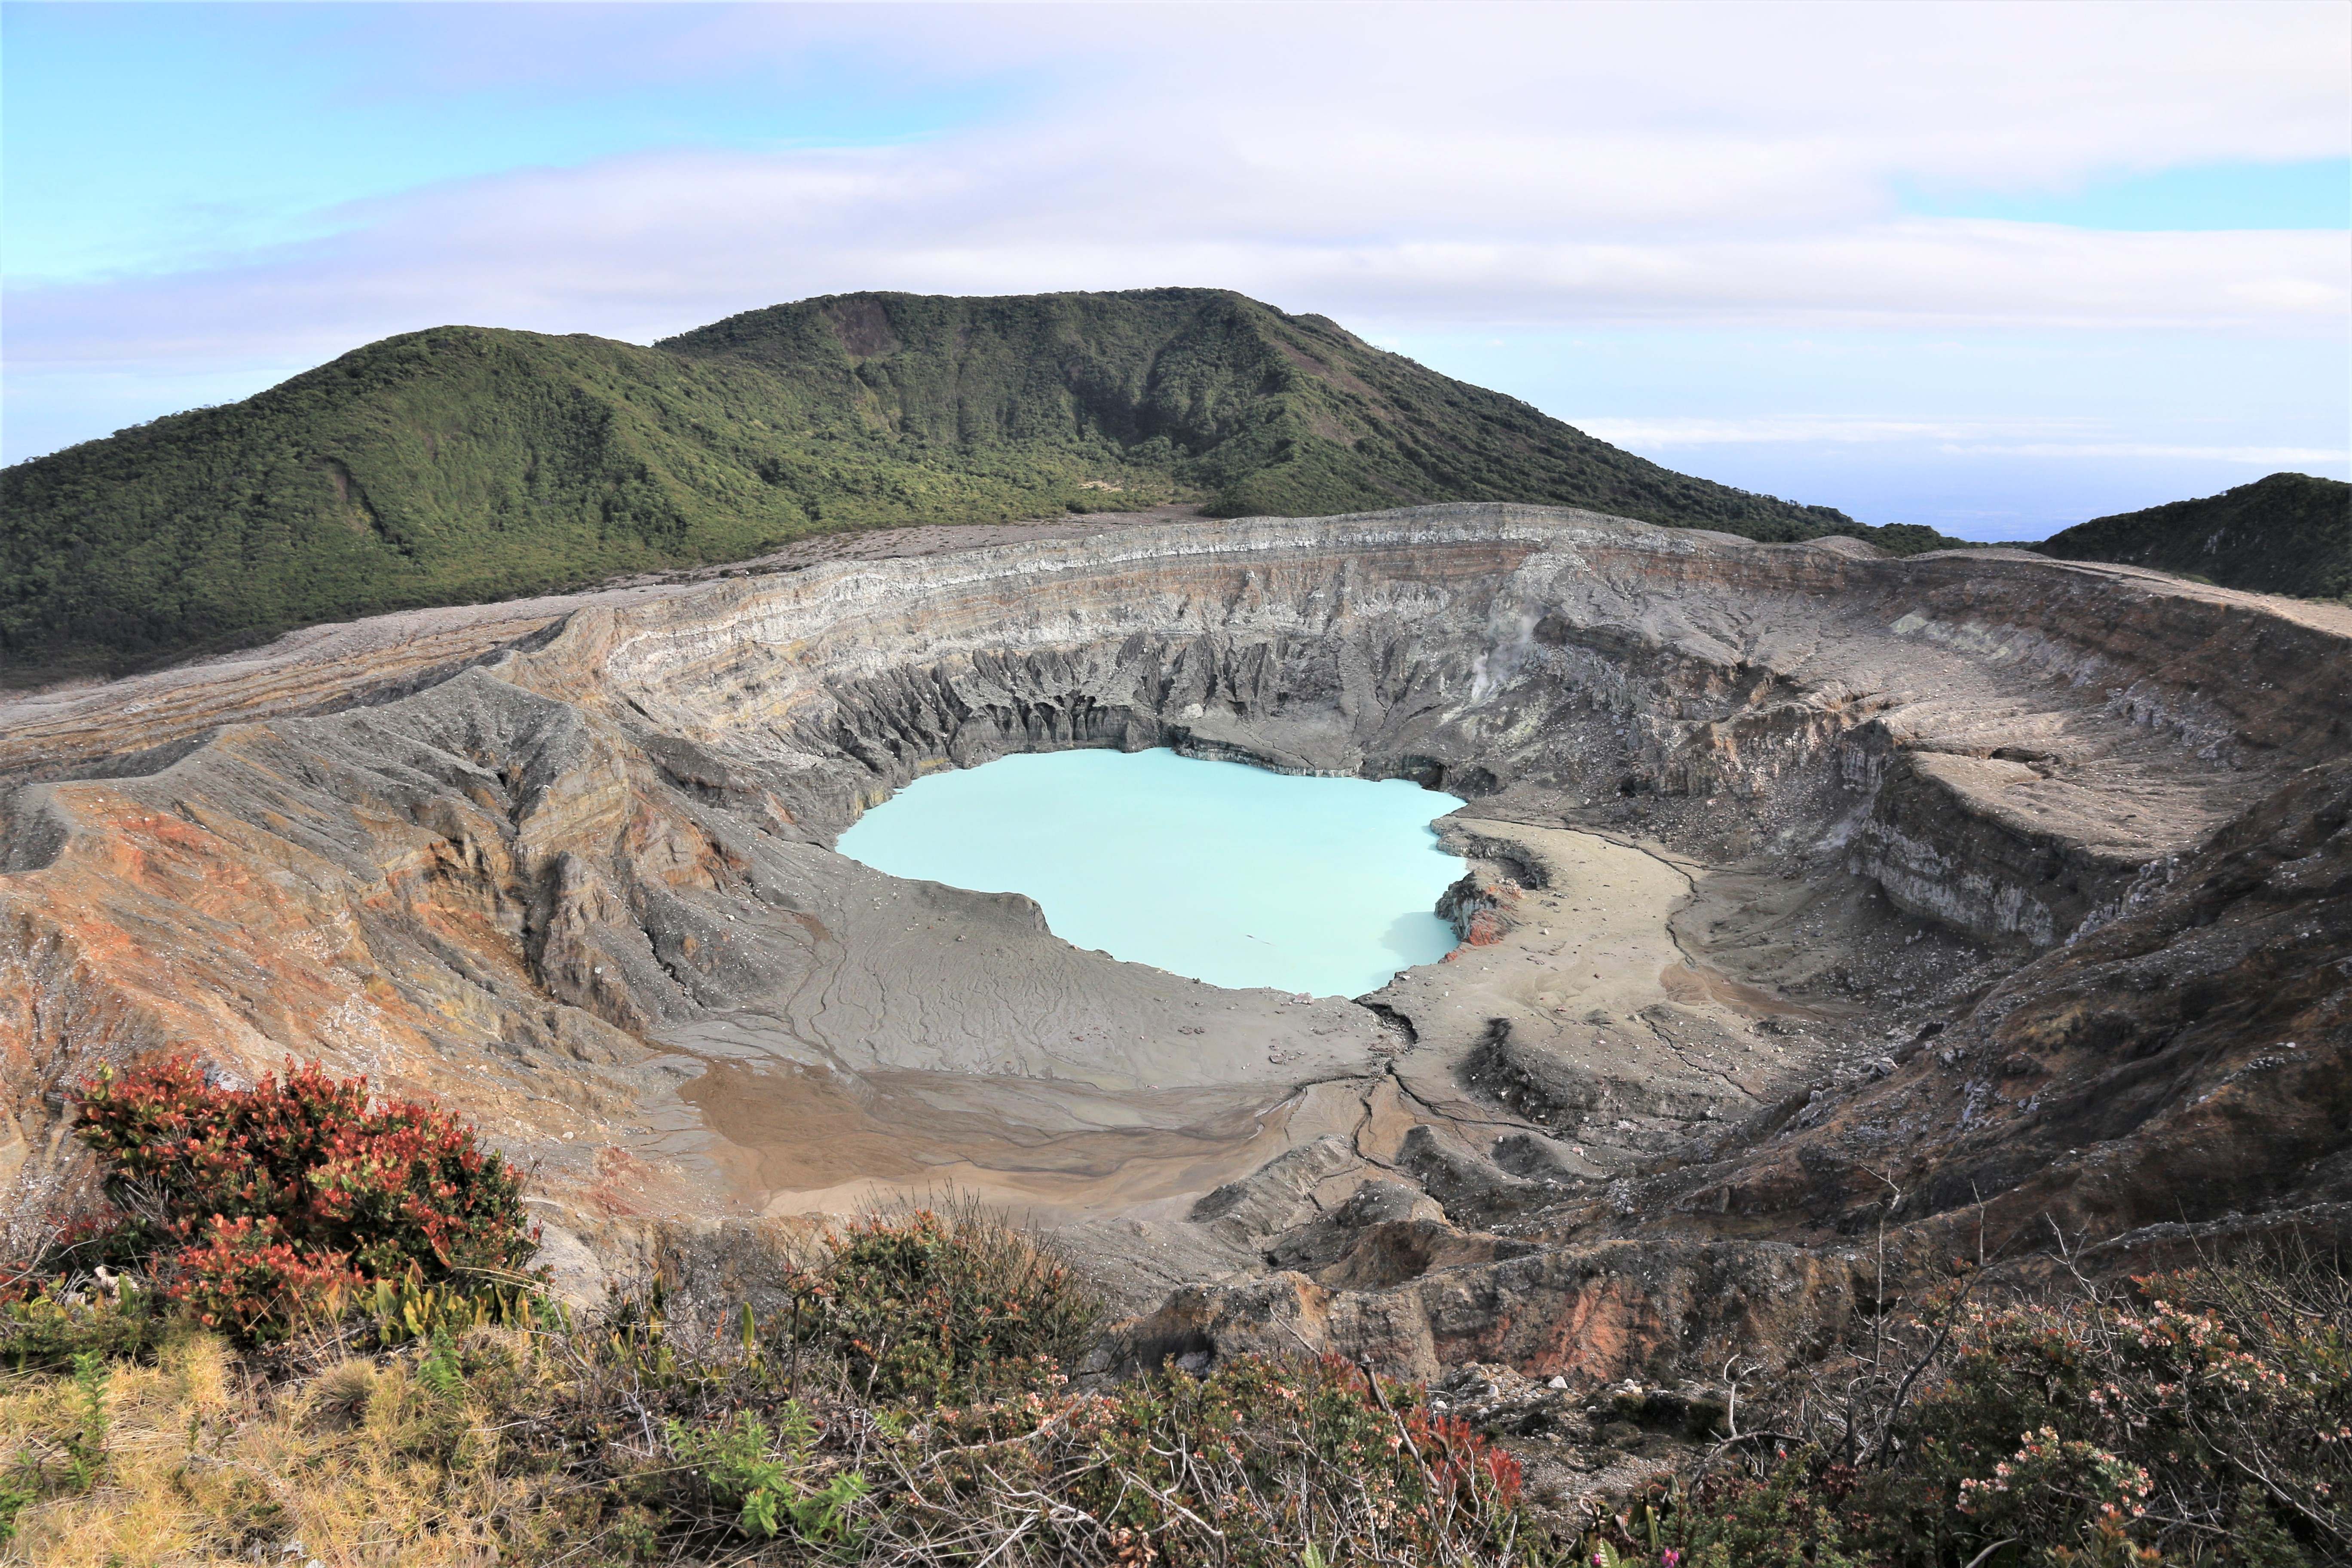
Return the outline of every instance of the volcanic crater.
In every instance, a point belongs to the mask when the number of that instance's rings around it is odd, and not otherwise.
[[[1423,1373],[1475,1358],[1543,1374],[1665,1375],[1853,1304],[1855,1233],[1894,1220],[1925,1257],[1958,1227],[2063,1221],[2120,1246],[2162,1224],[2341,1213],[2347,1183],[2352,611],[1995,549],[1894,559],[1848,539],[1777,545],[1551,508],[1457,504],[1309,520],[1134,517],[900,541],[912,553],[766,563],[590,593],[315,626],[254,651],[0,704],[0,1155],[21,1215],[86,1174],[63,1131],[67,1089],[103,1062],[179,1049],[247,1079],[294,1055],[453,1103],[530,1167],[553,1258],[587,1292],[603,1271],[892,1194],[963,1189],[1054,1227],[1133,1317],[1101,1364],[1308,1343]],[[1222,989],[1062,942],[1030,900],[887,878],[832,849],[857,816],[925,772],[1052,748],[1160,746],[1286,771],[1414,779],[1465,798],[1440,832],[1474,868],[1443,903],[1464,944],[1357,1000]]]

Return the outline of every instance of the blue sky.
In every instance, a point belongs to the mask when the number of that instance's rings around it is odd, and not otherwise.
[[[450,320],[649,339],[775,300],[873,286],[969,292],[1216,283],[1330,316],[1444,371],[1510,392],[1672,468],[1979,538],[2035,537],[2085,516],[2225,488],[2284,467],[2352,478],[2347,273],[2352,267],[2352,10],[2334,5],[2141,5],[2127,33],[2103,5],[1007,6],[10,4],[0,7],[4,450],[11,461],[186,405],[238,397],[373,337]]]
[[[2336,157],[2263,163],[2242,162],[2188,165],[2147,171],[2103,171],[2052,187],[1973,188],[1950,183],[1938,187],[1902,179],[1891,183],[1903,211],[1916,215],[2049,224],[2116,231],[2205,231],[2251,229],[2338,229],[2352,227],[2352,162]]]
[[[907,143],[985,120],[1015,96],[1014,83],[987,78],[941,83],[894,77],[884,63],[819,45],[781,70],[725,64],[637,79],[591,69],[573,79],[532,63],[548,34],[593,27],[613,44],[669,38],[703,6],[615,7],[415,8],[336,5],[113,5],[74,2],[5,5],[6,268],[16,276],[61,278],[173,268],[221,252],[315,237],[350,225],[349,204],[433,184],[665,148],[779,149]]]

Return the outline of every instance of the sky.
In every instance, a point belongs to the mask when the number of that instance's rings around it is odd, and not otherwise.
[[[12,462],[185,407],[237,399],[376,337],[451,321],[646,341],[776,301],[867,288],[982,294],[1183,284],[1234,288],[1294,311],[1318,311],[1446,374],[1496,388],[1666,466],[1754,489],[1983,540],[2038,538],[2084,518],[2219,490],[2283,468],[2352,479],[2352,5],[2320,3],[1738,4],[1144,5],[113,4],[9,0],[0,11],[0,451]]]

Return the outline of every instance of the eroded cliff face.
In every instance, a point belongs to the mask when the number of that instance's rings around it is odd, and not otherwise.
[[[1777,1108],[1726,1142],[1706,1177],[1684,1176],[1675,1199],[1716,1230],[1854,1232],[1889,1215],[1926,1235],[2020,1242],[2049,1226],[2099,1239],[2149,1226],[2352,1197],[2352,758],[2303,772],[2177,862],[2153,862],[2123,904],[1992,986],[1980,1000],[1915,1035],[1867,1081],[1834,1084],[1800,1108]]]
[[[2352,750],[2352,615],[2000,552],[1889,561],[1847,541],[1779,547],[1548,509],[1461,505],[1336,519],[1189,524],[318,628],[252,657],[21,700],[0,711],[0,1012],[7,1167],[26,1194],[72,1175],[59,1131],[65,1089],[101,1061],[179,1048],[249,1077],[291,1053],[449,1100],[538,1166],[544,1199],[572,1226],[842,1206],[882,1184],[954,1180],[1175,1248],[1156,1281],[1265,1266],[1270,1237],[1313,1216],[1286,1210],[1255,1231],[1182,1218],[1193,1196],[1310,1146],[1336,1149],[1315,1203],[1336,1204],[1367,1179],[1409,1182],[1444,1208],[1283,1298],[1323,1323],[1381,1323],[1415,1367],[1455,1340],[1396,1323],[1408,1284],[1431,1323],[1486,1269],[1504,1296],[1576,1303],[1454,1336],[1490,1359],[1557,1360],[1568,1317],[1672,1322],[1731,1247],[1839,1221],[1868,1160],[1849,1152],[1833,1177],[1782,1104],[2006,973],[2045,1002],[2221,829]],[[1176,746],[1296,771],[1413,777],[1472,798],[1460,831],[1484,878],[1456,902],[1475,945],[1359,1005],[1215,989],[1059,942],[1031,902],[881,877],[829,849],[856,814],[922,772],[1032,749]],[[1651,1222],[1713,1230],[1643,1304],[1572,1261],[1507,1258],[1473,1238],[1503,1215],[1566,1247]],[[1949,1092],[1877,1126],[1918,1151],[1922,1127],[1978,1127],[2034,1009],[2000,991]],[[1643,1159],[1746,1161],[1721,1180],[1635,1194]],[[2032,1173],[1959,1148],[1905,1190]],[[1574,934],[1639,886],[1654,916],[1601,942]],[[1833,1302],[1846,1276],[1816,1258],[1771,1295]],[[1223,1309],[1195,1302],[1162,1328],[1200,1336]],[[1373,1280],[1386,1307],[1316,1303]],[[1720,1332],[1762,1333],[1763,1297]],[[2119,968],[2083,984],[2148,988]]]
[[[1706,1381],[1733,1353],[1794,1361],[1853,1321],[1993,1259],[2028,1279],[2062,1248],[2073,1268],[2125,1275],[2193,1266],[2249,1244],[2340,1257],[2352,1234],[2352,760],[2303,772],[2179,864],[2154,864],[2124,906],[1873,1058],[1832,1071],[1663,1163],[1547,1186],[1422,1168],[1412,1172],[1444,1213],[1402,1225],[1361,1192],[1316,1215],[1293,1207],[1264,1220],[1265,1279],[1180,1291],[1126,1328],[1114,1350],[1129,1363],[1302,1344],[1425,1374],[1474,1359],[1583,1380]]]

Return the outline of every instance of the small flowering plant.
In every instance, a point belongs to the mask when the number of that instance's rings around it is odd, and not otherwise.
[[[1948,1372],[1919,1406],[1921,1458],[1955,1476],[1953,1505],[1989,1536],[2064,1537],[2137,1549],[2167,1537],[2244,1530],[2227,1521],[2250,1473],[2263,1475],[2262,1496],[2300,1527],[2352,1542],[2352,1516],[2334,1499],[2331,1478],[2347,1468],[2336,1434],[2352,1422],[2352,1350],[2344,1322],[2197,1300],[2245,1277],[2224,1272],[2137,1280],[2137,1300],[2060,1300],[1971,1310]]]
[[[1997,1463],[1989,1478],[1964,1477],[1958,1481],[1957,1509],[1986,1526],[2026,1526],[2021,1515],[2054,1512],[2076,1516],[2086,1509],[2103,1518],[2137,1520],[2145,1516],[2152,1482],[2148,1470],[2086,1440],[2062,1438],[2055,1429],[2046,1426],[2026,1435],[2011,1458]]]

